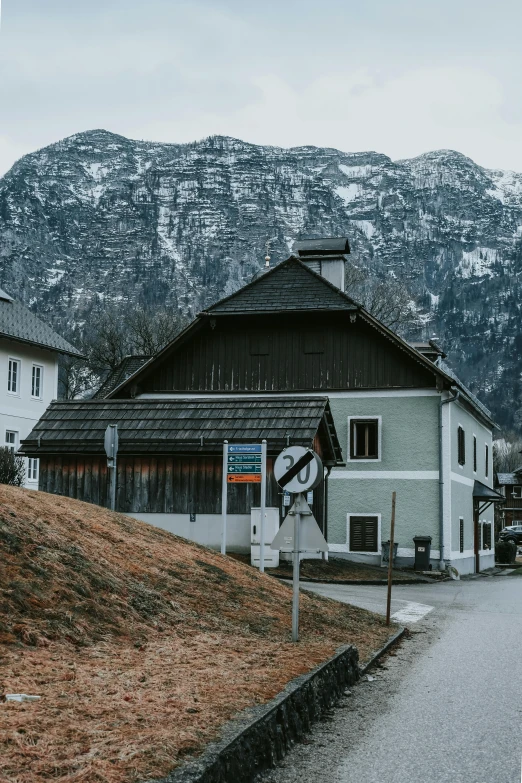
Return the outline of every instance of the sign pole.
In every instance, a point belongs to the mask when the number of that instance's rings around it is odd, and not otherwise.
[[[260,518],[260,562],[259,569],[262,574],[264,570],[265,526],[266,502],[266,466],[267,444],[266,440],[263,440],[261,450],[261,489]]]
[[[111,510],[115,512],[116,504],[116,495],[117,473],[117,459],[115,455],[113,462],[111,470]]]
[[[109,497],[111,510],[115,512],[116,506],[117,467],[117,459],[119,440],[118,429],[118,425],[108,425],[105,432],[104,441],[104,445],[107,458],[107,465],[110,472],[110,492]]]
[[[294,538],[293,565],[293,591],[292,614],[292,640],[294,643],[299,641],[299,583],[300,561],[300,544],[299,540],[301,517],[299,510],[302,496],[300,492],[296,499],[294,519]]]
[[[388,574],[387,602],[386,619],[386,624],[389,625],[390,623],[391,601],[392,581],[393,558],[394,548],[395,511],[396,501],[396,494],[395,490],[392,494],[392,509],[391,520],[390,543]]]
[[[222,486],[222,529],[221,550],[221,554],[225,555],[226,553],[227,517],[227,497],[228,485],[227,481],[228,475],[228,440],[224,440],[223,447],[223,463]]]

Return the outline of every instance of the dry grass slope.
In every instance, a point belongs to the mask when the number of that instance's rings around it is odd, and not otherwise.
[[[271,699],[290,679],[313,668],[346,642],[356,643],[363,658],[390,635],[382,620],[367,612],[309,595],[302,595],[302,640],[297,648],[290,643],[290,588],[240,563],[138,521],[78,501],[0,485],[0,690],[41,695],[41,701],[30,704],[0,703],[0,782],[33,783],[46,780],[115,783],[158,777],[174,767],[184,755],[199,751],[239,709]]]

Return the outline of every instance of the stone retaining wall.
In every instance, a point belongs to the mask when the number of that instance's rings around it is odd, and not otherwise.
[[[352,685],[359,679],[358,652],[356,648],[350,645],[339,649],[335,656],[309,673],[296,678],[268,704],[243,711],[239,719],[228,724],[223,732],[219,741],[208,746],[202,755],[196,760],[187,762],[156,783],[250,783],[257,774],[276,765],[294,743],[300,739],[337,701],[347,687]],[[296,655],[300,654],[297,646]]]

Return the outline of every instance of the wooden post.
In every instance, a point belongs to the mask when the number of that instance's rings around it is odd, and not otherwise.
[[[394,549],[395,508],[396,504],[396,494],[395,490],[392,494],[392,510],[391,519],[390,542],[388,576],[387,600],[386,623],[388,626],[390,623],[391,599],[392,583],[393,555]]]

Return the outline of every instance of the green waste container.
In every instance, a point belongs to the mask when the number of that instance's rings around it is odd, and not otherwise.
[[[413,536],[415,555],[414,570],[419,571],[427,571],[432,569],[430,562],[431,546],[432,538],[431,536]]]

